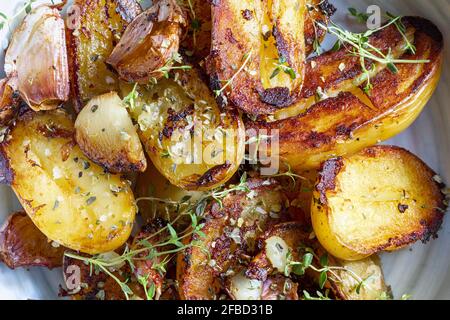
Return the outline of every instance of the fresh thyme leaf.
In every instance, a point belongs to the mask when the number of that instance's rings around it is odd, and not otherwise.
[[[327,275],[327,271],[325,270],[321,272],[319,278],[319,286],[322,290],[323,288],[324,287],[328,277]]]
[[[214,91],[216,97],[220,96],[225,89],[232,84],[232,83],[239,73],[244,69],[246,65],[249,61],[252,55],[252,51],[251,51],[248,53],[244,54],[243,58],[243,62],[239,69],[233,75],[231,78],[225,81],[225,85],[223,86],[219,89]]]
[[[303,266],[305,269],[310,267],[311,264],[313,260],[313,254],[309,253],[306,253],[303,257]]]
[[[325,253],[320,257],[320,262],[321,266],[326,267],[328,266],[328,255],[329,254]]]
[[[273,72],[270,77],[270,79],[272,79],[276,77],[280,72],[280,68],[275,68]]]
[[[123,102],[129,106],[131,110],[134,110],[136,101],[137,97],[138,99],[137,85],[139,84],[135,83],[133,88],[131,92],[123,99]]]
[[[364,23],[368,21],[369,15],[365,13],[359,12],[354,8],[348,8],[349,13],[354,17],[356,18],[359,23]]]

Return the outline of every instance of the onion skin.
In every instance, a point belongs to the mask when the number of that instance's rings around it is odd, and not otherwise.
[[[152,78],[158,79],[162,77],[163,73],[156,71],[168,63],[174,54],[178,52],[181,35],[186,24],[186,20],[182,10],[174,0],[162,0],[157,3],[141,14],[128,26],[120,41],[114,49],[107,61],[119,74],[122,79],[131,82],[146,83]]]
[[[33,10],[24,20],[14,33],[5,57],[5,71],[11,85],[14,89],[19,91],[23,100],[35,111],[56,109],[62,102],[68,101],[69,96],[69,77],[65,36],[65,27],[64,22],[57,9],[53,9],[47,6],[40,6]]]

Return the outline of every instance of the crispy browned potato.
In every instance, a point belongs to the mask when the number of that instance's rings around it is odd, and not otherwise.
[[[44,112],[26,112],[18,118],[8,137],[0,146],[0,152],[3,159],[2,170],[6,170],[13,189],[25,210],[38,228],[50,239],[71,249],[93,254],[113,250],[121,246],[129,237],[134,221],[136,208],[133,194],[128,181],[124,180],[121,176],[105,173],[103,169],[86,158],[73,139],[74,131],[72,118],[61,109]]]
[[[145,171],[146,167],[146,160],[141,143],[135,128],[128,113],[125,105],[115,92],[111,92],[91,99],[87,105],[80,111],[75,122],[75,138],[78,145],[87,157],[112,173],[119,173],[141,171]]]
[[[119,81],[117,75],[109,69],[106,60],[109,56],[121,37],[126,27],[142,10],[138,3],[134,0],[75,0],[74,3],[80,10],[80,21],[72,21],[71,24],[77,26],[75,30],[68,28],[66,33],[69,57],[69,61],[71,85],[71,93],[75,108],[78,112],[92,98],[101,94],[119,90]],[[74,16],[75,12],[68,12],[69,18]]]
[[[149,86],[137,86],[138,95],[130,109],[131,116],[139,126],[139,135],[147,153],[156,168],[173,184],[184,189],[206,191],[222,185],[232,177],[237,170],[244,156],[245,146],[245,134],[243,125],[240,115],[234,111],[222,110],[217,104],[207,85],[204,81],[200,70],[196,69],[189,70],[176,70],[169,79],[164,78],[159,80],[157,84]],[[123,87],[123,95],[127,96],[133,88],[132,84]]]
[[[169,67],[175,62],[173,58],[178,52],[179,48],[180,37],[186,24],[186,20],[182,10],[175,0],[159,0],[144,12],[136,17],[129,25],[117,45],[112,52],[107,61],[118,73],[121,79],[131,82],[146,83],[160,79],[164,74],[162,67]]]
[[[177,262],[177,275],[180,297],[187,300],[212,299],[216,296],[221,287],[219,275],[230,275],[236,273],[239,257],[250,254],[256,250],[256,241],[259,235],[269,226],[283,218],[286,214],[286,199],[279,184],[274,181],[254,178],[247,181],[250,192],[233,192],[224,199],[222,208],[215,201],[208,206],[205,215],[205,223],[202,231],[206,237],[193,237],[186,242],[198,241],[198,246],[190,247],[178,255]]]
[[[57,9],[43,5],[32,10],[25,18],[21,24],[14,32],[9,46],[5,55],[5,72],[11,86],[20,93],[23,100],[35,111],[56,109],[62,102],[69,100],[69,76],[64,21]]]
[[[445,197],[441,191],[442,186],[435,173],[417,157],[404,149],[392,146],[377,146],[368,148],[352,156],[334,158],[325,162],[319,175],[313,194],[314,198],[311,209],[312,223],[317,238],[327,251],[335,257],[346,260],[357,260],[383,250],[395,250],[419,240],[425,241],[435,237],[443,218],[446,207]]]
[[[306,56],[304,33],[304,24],[306,17],[306,0],[300,0],[291,1],[285,0],[248,1],[244,0],[222,0],[212,5],[212,39],[211,54],[208,58],[207,67],[214,89],[221,90],[224,97],[246,113],[257,114],[273,113],[277,108],[284,107],[292,103],[293,97],[300,89],[303,81],[304,71],[304,60]],[[226,83],[233,78],[232,83]]]
[[[184,50],[185,54],[190,56],[197,63],[203,60],[210,53],[211,45],[211,4],[209,1],[197,0],[181,0],[180,3],[187,14],[188,20],[188,28],[184,38],[181,43],[181,46]]]
[[[49,241],[47,237],[34,225],[32,221],[24,211],[11,214],[0,229],[0,261],[2,261],[10,268],[14,269],[19,267],[42,266],[51,269],[62,265],[65,248],[54,242]]]
[[[0,82],[0,128],[3,126],[7,126],[12,119],[14,118],[17,113],[19,106],[19,96],[18,92],[15,92],[13,88],[8,84],[8,79],[1,79]],[[0,141],[2,140],[0,137]]]
[[[402,53],[401,58],[416,60],[429,58],[430,63],[420,64],[397,64],[398,74],[382,68],[374,68],[378,72],[371,80],[373,88],[368,95],[362,89],[365,85],[358,58],[348,55],[345,48],[335,52],[329,52],[311,59],[307,62],[305,81],[299,102],[290,107],[279,110],[273,117],[255,121],[249,119],[245,121],[247,129],[266,129],[269,134],[276,134],[273,130],[279,130],[279,151],[274,154],[290,164],[293,169],[301,171],[311,168],[318,168],[322,162],[334,155],[350,154],[393,136],[405,129],[415,120],[431,96],[439,80],[442,61],[442,35],[432,23],[424,19],[408,17],[405,21],[408,36],[414,36],[414,43],[416,47],[416,54]],[[375,46],[386,50],[389,46],[393,48],[393,54],[399,54],[403,39],[395,27],[388,27],[379,32],[372,41]],[[318,101],[316,96],[319,91],[325,93]],[[268,156],[272,155],[269,147]]]

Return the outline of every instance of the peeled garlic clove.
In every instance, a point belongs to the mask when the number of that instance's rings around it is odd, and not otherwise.
[[[75,138],[77,143],[85,155],[93,161],[109,171],[115,173],[145,171],[147,164],[143,149],[135,128],[123,102],[115,92],[111,92],[94,98],[84,107],[78,115],[75,124]]]
[[[5,57],[5,72],[14,88],[19,91],[23,100],[35,111],[56,109],[60,103],[68,100],[70,88],[66,46],[64,21],[61,17],[58,10],[47,6],[39,6],[27,15],[22,23],[15,31]]]
[[[151,78],[160,79],[163,75],[160,69],[173,61],[172,57],[178,52],[180,39],[183,27],[187,24],[182,10],[175,0],[161,0],[137,17],[127,28],[120,41],[114,49],[107,61],[107,63],[114,67],[122,79],[131,82],[147,83]]]

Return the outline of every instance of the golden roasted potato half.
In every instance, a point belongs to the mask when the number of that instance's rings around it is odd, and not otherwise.
[[[141,171],[145,171],[146,165],[146,160],[142,146],[135,128],[123,102],[115,92],[111,92],[91,99],[78,115],[75,122],[75,139],[80,148],[89,159],[113,173],[119,173]]]
[[[164,76],[163,67],[169,67],[174,63],[173,56],[178,53],[181,34],[186,23],[183,11],[175,0],[160,0],[155,3],[148,9],[136,17],[129,25],[109,57],[107,61],[118,73],[121,79],[131,82],[146,83],[157,80]]]
[[[395,250],[419,240],[426,241],[435,236],[442,222],[446,207],[444,195],[441,191],[442,185],[434,172],[418,158],[404,149],[392,146],[377,146],[367,148],[356,154],[345,157],[332,158],[323,164],[313,194],[314,198],[311,209],[312,224],[317,238],[326,250],[335,257],[345,260],[358,260],[382,250]]]
[[[13,88],[8,84],[8,79],[2,79],[0,82],[0,128],[8,125],[10,121],[14,118],[17,113],[19,107],[20,101],[18,92],[15,92]],[[2,140],[0,137],[0,143]]]
[[[395,74],[382,66],[374,66],[377,73],[370,78],[373,87],[367,95],[362,89],[365,85],[358,57],[348,55],[346,47],[336,52],[329,52],[307,61],[305,80],[301,94],[302,98],[292,106],[280,110],[271,117],[255,120],[245,119],[246,129],[254,129],[257,133],[261,128],[274,135],[278,129],[279,141],[279,151],[274,154],[267,150],[268,156],[278,156],[289,164],[293,169],[301,171],[319,167],[321,163],[332,156],[350,154],[394,136],[409,126],[417,117],[431,96],[439,80],[442,61],[442,34],[430,21],[420,18],[404,18],[408,37],[414,37],[416,54],[404,53],[404,39],[394,26],[388,27],[375,34],[371,40],[376,47],[386,51],[391,46],[393,56],[400,55],[402,59],[418,60],[429,59],[430,63],[418,64],[396,64],[399,73]]]
[[[305,52],[304,25],[307,10],[305,0],[273,0],[257,1],[235,0],[222,0],[212,5],[212,44],[207,69],[212,79],[212,86],[234,105],[247,113],[256,114],[262,114],[273,113],[276,109],[291,104],[295,93],[300,90],[303,81]],[[229,80],[233,79],[230,85]]]
[[[332,265],[340,267],[345,269],[335,269],[330,275],[328,279],[329,285],[337,298],[344,300],[375,300],[386,299],[391,297],[390,289],[385,282],[380,260],[377,255],[373,255],[362,260],[352,261],[347,261],[336,259],[333,257],[329,257],[329,260]]]
[[[24,211],[11,214],[0,229],[0,261],[2,261],[10,268],[14,269],[19,267],[42,266],[51,269],[62,265],[65,248],[54,242],[49,241],[47,237],[35,226],[30,218]]]
[[[286,198],[279,184],[272,179],[267,180],[255,178],[247,181],[250,192],[233,192],[223,199],[223,207],[214,201],[206,208],[204,225],[201,230],[206,236],[201,238],[196,236],[186,240],[188,243],[194,241],[198,242],[198,246],[193,246],[178,254],[177,261],[177,275],[180,297],[187,300],[212,299],[217,295],[221,287],[219,276],[235,274],[237,270],[239,257],[246,255],[256,250],[256,241],[259,235],[271,225],[279,221],[286,213]]]
[[[74,131],[72,118],[64,111],[60,109],[49,112],[41,113],[27,112],[19,118],[9,134],[9,138],[0,145],[0,154],[9,173],[12,187],[23,207],[38,228],[50,239],[68,248],[92,254],[114,250],[120,246],[128,239],[134,222],[135,210],[134,198],[129,183],[117,175],[105,173],[102,168],[89,161],[84,155],[73,139]]]
[[[64,21],[57,9],[42,5],[32,10],[25,18],[21,24],[14,32],[9,46],[5,55],[5,72],[11,86],[20,93],[23,100],[35,111],[56,109],[61,103],[69,99],[70,87]]]
[[[177,218],[182,207],[182,203],[190,202],[199,200],[203,193],[198,191],[189,191],[171,184],[168,179],[163,176],[153,165],[149,159],[146,171],[138,175],[134,192],[139,210],[139,212],[145,222],[151,222],[157,218],[161,218],[167,221],[172,221]],[[186,215],[186,219],[181,218],[177,220],[177,224],[184,225],[191,222],[190,216]]]
[[[80,12],[72,11],[68,12],[69,27],[66,32],[69,57],[71,92],[75,108],[78,112],[93,97],[106,93],[119,90],[119,80],[117,75],[107,67],[106,61],[121,37],[127,25],[142,11],[140,5],[134,0],[75,0],[73,8],[78,8]]]
[[[178,70],[174,73],[174,77],[169,79],[163,78],[154,86],[141,86],[137,88],[138,96],[130,109],[131,116],[139,124],[139,134],[148,155],[157,169],[174,185],[189,190],[209,190],[221,185],[231,178],[238,168],[244,156],[245,135],[242,121],[238,113],[223,111],[219,108],[207,85],[203,82],[198,70]],[[124,95],[131,91],[132,85],[124,86]]]

